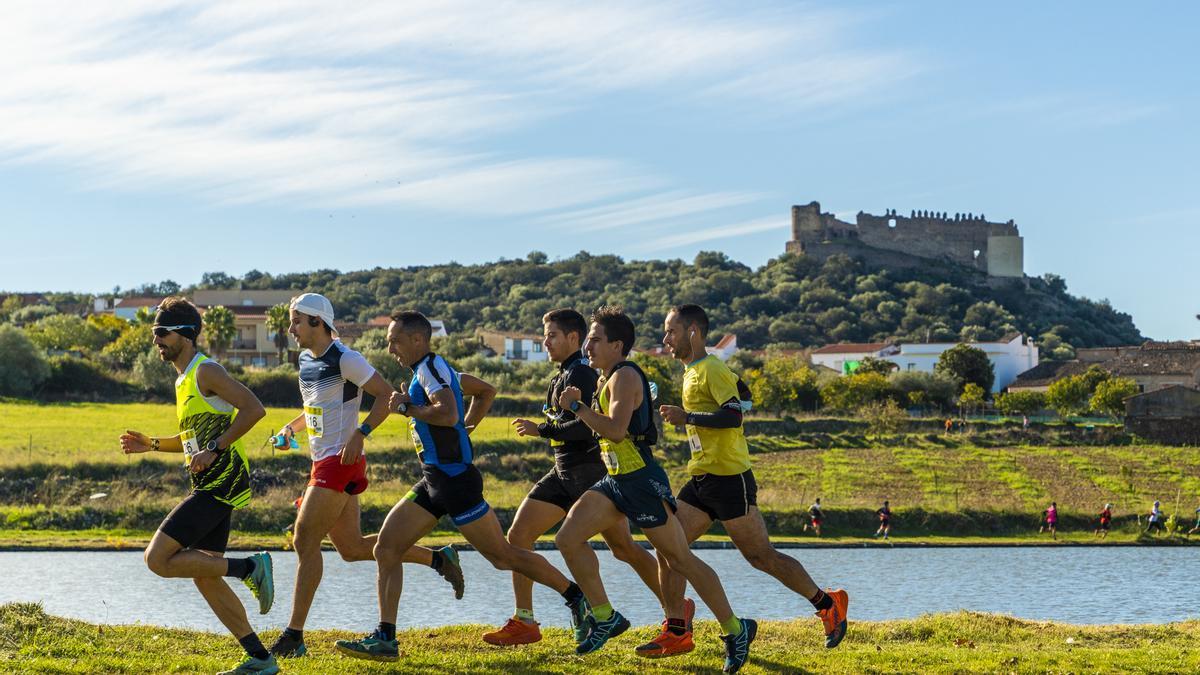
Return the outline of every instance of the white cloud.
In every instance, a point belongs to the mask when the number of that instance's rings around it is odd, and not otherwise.
[[[790,223],[787,219],[775,216],[755,220],[703,229],[689,231],[674,235],[665,236],[650,241],[640,248],[648,252],[685,247],[700,243],[716,240],[725,239],[757,233],[771,231],[788,232],[790,228]]]
[[[586,229],[604,229],[696,214],[751,201],[748,192],[690,192],[629,158],[524,154],[496,141],[568,110],[587,110],[611,92],[652,92],[691,98],[709,105],[748,99],[830,104],[913,70],[903,55],[853,51],[833,45],[846,20],[833,12],[731,13],[728,6],[627,3],[427,2],[214,2],[120,0],[106,3],[22,2],[6,4],[0,39],[6,47],[0,71],[0,153],[7,161],[82,168],[94,188],[132,190],[163,188],[200,194],[215,201],[287,201],[305,209],[333,205],[405,205],[476,214],[533,214],[603,202],[576,220]]]

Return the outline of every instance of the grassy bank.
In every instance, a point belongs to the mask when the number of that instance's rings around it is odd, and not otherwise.
[[[867,542],[877,523],[874,511],[886,497],[892,503],[896,541],[983,537],[1019,543],[1029,541],[1048,502],[1058,501],[1061,527],[1072,540],[1087,537],[1104,502],[1116,503],[1115,541],[1134,541],[1152,500],[1161,499],[1167,512],[1177,511],[1182,530],[1191,527],[1200,497],[1200,449],[1084,442],[1098,432],[1048,428],[1043,436],[1023,437],[1019,427],[985,424],[961,434],[930,433],[925,422],[915,423],[912,434],[868,438],[858,421],[833,419],[787,420],[753,419],[746,425],[759,487],[758,502],[774,535],[805,538],[806,507],[819,495],[826,509],[826,536],[852,543]],[[179,457],[165,454],[122,456],[115,439],[128,426],[163,435],[172,431],[173,407],[157,404],[42,404],[0,403],[0,543],[39,538],[49,541],[74,537],[34,534],[30,531],[89,532],[84,538],[137,539],[152,530],[189,487]],[[309,461],[306,452],[274,453],[260,441],[294,414],[293,410],[275,409],[248,437],[255,496],[251,506],[237,514],[235,526],[254,541],[281,541],[278,533],[295,517],[292,502],[306,483]],[[552,467],[552,457],[541,442],[517,437],[504,417],[491,417],[474,434],[479,467],[486,477],[486,496],[506,523],[533,483]],[[362,497],[364,527],[371,532],[419,476],[419,467],[403,426],[393,420],[380,427],[369,442],[371,488]],[[670,429],[658,452],[677,489],[686,479],[686,442]],[[1046,445],[1058,434],[1078,445]]]
[[[1019,620],[1001,616],[961,612],[900,621],[852,623],[847,639],[837,650],[825,650],[817,621],[764,622],[745,673],[903,673],[1010,672],[1173,673],[1200,671],[1200,621],[1154,626],[1085,627]],[[577,658],[570,652],[571,642],[565,629],[547,629],[543,642],[518,648],[488,647],[477,638],[483,626],[460,626],[409,631],[399,634],[402,661],[389,665],[346,659],[333,652],[332,642],[350,634],[334,631],[307,631],[310,656],[283,664],[287,673],[471,672],[475,673],[712,672],[722,659],[716,624],[702,621],[695,627],[699,647],[689,655],[652,662],[632,655],[632,647],[653,635],[653,627],[639,627],[614,640],[599,653]],[[241,658],[236,645],[229,636],[147,626],[102,626],[46,615],[37,604],[9,604],[0,607],[0,669],[16,673],[72,673],[217,672]]]

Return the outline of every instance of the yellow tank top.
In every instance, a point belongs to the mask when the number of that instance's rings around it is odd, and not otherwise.
[[[634,439],[646,430],[636,429],[639,423],[639,417],[643,417],[643,408],[648,408],[648,401],[644,400],[630,419],[630,429],[620,442],[613,442],[602,437],[597,438],[602,459],[610,475],[617,476],[631,473],[647,466],[650,451],[648,445],[635,443]],[[607,415],[610,401],[610,394],[607,386],[608,378],[602,378],[598,384],[599,394],[595,399],[594,406],[599,413]],[[645,420],[651,424],[653,420]]]
[[[232,405],[217,397],[206,398],[199,389],[196,378],[199,365],[209,358],[198,352],[185,371],[176,381],[176,403],[178,423],[185,464],[189,462],[192,456],[202,451],[209,441],[214,440],[229,428],[237,412]],[[238,509],[248,505],[251,495],[249,479],[248,463],[243,445],[240,439],[221,453],[205,472],[189,473],[194,491],[206,492],[219,501]]]

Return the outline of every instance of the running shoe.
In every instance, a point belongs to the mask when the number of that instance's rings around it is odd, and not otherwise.
[[[677,634],[670,631],[668,627],[668,620],[664,619],[661,625],[661,631],[654,639],[637,647],[634,652],[639,656],[650,658],[659,658],[691,652],[695,647],[692,635],[692,622],[695,612],[695,603],[692,599],[686,598],[685,605],[684,619],[686,628],[684,634]]]
[[[440,576],[452,585],[456,599],[462,599],[465,587],[465,582],[457,551],[451,546],[445,546],[433,552],[442,558],[442,564],[437,571]]]
[[[267,614],[273,605],[274,595],[273,570],[271,555],[265,551],[252,555],[251,559],[255,564],[254,569],[249,576],[242,581],[250,590],[259,603],[260,614]]]
[[[388,662],[394,662],[399,659],[398,640],[386,640],[377,632],[373,632],[358,640],[338,640],[335,644],[336,650],[344,655],[365,660]]]
[[[735,673],[748,661],[750,645],[756,637],[757,629],[757,622],[752,619],[739,619],[743,628],[739,635],[725,635],[721,637],[725,644],[725,659],[723,669],[723,673]]]
[[[482,639],[487,643],[500,646],[507,646],[529,644],[540,641],[542,637],[538,623],[528,623],[511,617],[501,629],[483,634]]]
[[[587,620],[591,614],[590,606],[585,597],[581,596],[578,600],[573,603],[569,601],[565,603],[571,612],[571,620],[574,638],[577,644],[582,643],[586,637],[588,631]]]
[[[837,647],[846,635],[848,624],[847,620],[848,600],[848,594],[842,589],[826,590],[826,594],[831,598],[832,604],[828,609],[816,611],[816,615],[820,617],[823,623],[826,636],[826,648],[832,648]]]
[[[280,673],[280,669],[274,656],[269,655],[267,659],[260,659],[250,656],[232,670],[224,671],[217,675],[272,675]]]
[[[285,631],[275,641],[268,650],[274,656],[282,658],[297,658],[305,656],[307,652],[307,648],[302,639],[298,640],[289,636]]]
[[[584,639],[577,645],[575,653],[581,655],[599,650],[610,638],[620,635],[630,628],[630,623],[618,612],[614,610],[612,616],[606,621],[598,621],[594,615],[589,614],[586,621],[587,632]]]

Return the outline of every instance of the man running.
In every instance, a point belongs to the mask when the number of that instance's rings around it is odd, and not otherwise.
[[[570,412],[559,407],[558,398],[567,386],[579,389],[582,405],[590,406],[596,389],[597,375],[580,349],[587,332],[587,325],[582,315],[572,309],[558,309],[543,315],[544,345],[549,358],[559,364],[559,370],[548,386],[544,410],[547,420],[539,424],[529,419],[517,419],[512,422],[519,436],[548,438],[555,459],[555,467],[535,485],[520,506],[508,533],[508,542],[530,551],[537,539],[563,520],[574,503],[593,485],[607,473],[592,431]],[[516,645],[537,642],[542,637],[533,612],[532,581],[520,574],[513,572],[513,587],[516,608],[514,616],[500,629],[483,635],[484,642],[499,645]],[[661,602],[656,558],[632,539],[627,520],[601,533],[616,559],[629,563]]]
[[[1098,536],[1102,539],[1107,537],[1111,526],[1112,514],[1112,504],[1107,502],[1099,516],[1099,525],[1095,533]]]
[[[286,448],[297,429],[306,429],[312,460],[310,479],[301,501],[292,542],[298,558],[291,620],[269,650],[279,657],[300,657],[307,653],[302,631],[323,573],[321,542],[327,534],[344,561],[372,560],[377,535],[363,536],[361,529],[359,496],[368,486],[363,441],[390,415],[389,400],[395,391],[362,355],[335,339],[334,314],[331,303],[321,295],[306,292],[290,302],[291,323],[289,331],[302,349],[299,358],[299,382],[304,411],[278,433]],[[462,597],[463,580],[456,553],[450,546],[436,552],[416,546],[405,557],[405,561],[429,565],[453,585],[456,597]],[[357,424],[363,391],[374,396],[374,403],[364,422]]]
[[[755,620],[738,618],[732,611],[718,575],[689,549],[665,472],[653,457],[651,448],[657,441],[648,379],[628,357],[635,340],[634,324],[619,308],[601,307],[593,313],[586,345],[588,360],[604,374],[592,408],[582,406],[580,390],[568,386],[560,396],[559,406],[572,412],[596,433],[608,475],[587,491],[571,510],[556,538],[558,547],[591,606],[585,637],[576,647],[576,654],[589,654],[629,628],[629,622],[611,606],[600,577],[598,559],[587,540],[627,520],[636,523],[659,554],[661,579],[665,579],[668,567],[690,582],[726,631],[724,672],[736,672],[749,659],[749,647],[758,632]],[[684,616],[682,584],[669,601],[666,631],[680,643],[680,652],[691,642]]]
[[[1200,533],[1200,506],[1195,510],[1196,516],[1196,521],[1193,527],[1185,534],[1190,537],[1193,534]]]
[[[756,483],[742,426],[742,409],[737,385],[738,377],[720,359],[707,353],[705,345],[709,327],[707,313],[696,304],[674,306],[665,318],[663,343],[685,367],[682,406],[664,405],[659,408],[665,423],[685,427],[691,454],[687,467],[691,478],[679,492],[678,518],[689,543],[696,540],[719,520],[734,544],[753,567],[771,575],[811,603],[824,625],[827,649],[838,646],[847,630],[848,595],[843,589],[823,591],[797,560],[774,549],[756,502]],[[683,595],[683,579],[669,570],[662,583],[664,597],[672,610]],[[813,519],[819,537],[819,519]]]
[[[244,582],[258,600],[260,614],[267,614],[273,602],[274,590],[271,557],[263,551],[248,558],[225,558],[233,511],[248,505],[251,495],[248,464],[241,439],[266,413],[254,394],[196,348],[196,341],[203,327],[200,312],[192,303],[180,297],[168,297],[157,307],[152,332],[161,359],[172,364],[180,375],[175,384],[179,434],[167,437],[153,437],[128,429],[119,439],[125,454],[153,451],[183,453],[193,491],[170,512],[159,527],[143,555],[149,570],[164,578],[191,578],[219,620],[238,640],[248,656],[240,665],[220,675],[266,674],[279,673],[278,666],[250,625],[240,600],[222,577],[236,578]]]
[[[876,510],[876,514],[880,524],[875,534],[876,538],[882,534],[885,540],[889,539],[890,529],[890,524],[891,512],[888,500],[884,500],[882,508]]]
[[[1152,509],[1148,517],[1148,524],[1145,533],[1149,533],[1153,530],[1156,535],[1164,530],[1162,521],[1163,515],[1159,501],[1155,500],[1153,504]]]
[[[820,497],[816,497],[814,504],[810,505],[808,511],[810,520],[809,524],[814,531],[817,537],[821,537],[821,527],[824,520],[824,515],[822,510]]]
[[[581,625],[587,610],[582,591],[539,554],[511,545],[505,538],[496,516],[483,496],[483,477],[473,463],[474,455],[468,432],[484,418],[495,397],[495,388],[480,379],[456,372],[443,358],[430,351],[432,327],[426,316],[414,311],[396,311],[388,328],[389,353],[415,373],[407,393],[396,393],[391,400],[392,411],[407,415],[415,449],[421,462],[423,477],[387,515],[374,550],[379,570],[378,583],[380,622],[376,630],[362,639],[336,642],[337,649],[348,656],[378,661],[399,660],[395,626],[403,579],[402,564],[406,552],[435,527],[440,517],[448,514],[461,533],[475,549],[498,569],[516,571],[560,593],[571,611],[573,624]],[[464,396],[472,397],[469,408],[464,407]]]

